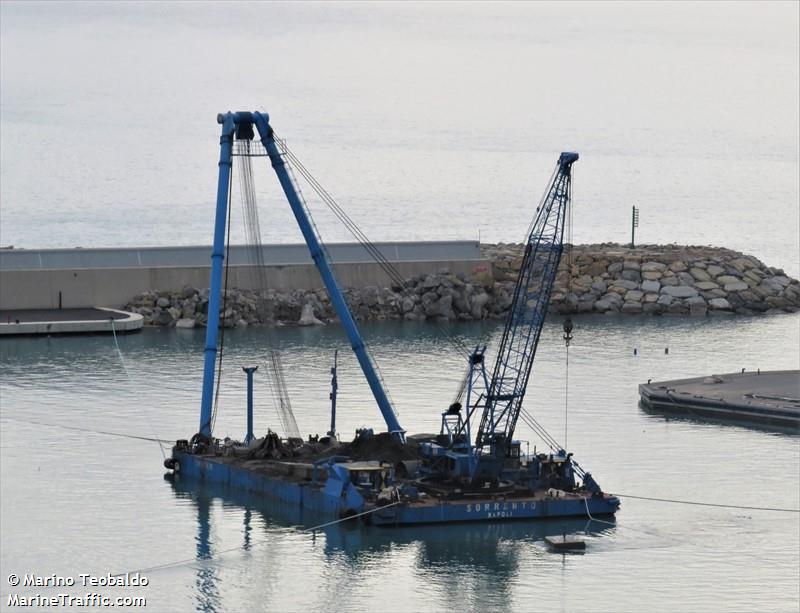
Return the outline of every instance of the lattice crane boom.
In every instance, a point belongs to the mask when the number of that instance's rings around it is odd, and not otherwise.
[[[579,157],[577,153],[566,152],[561,154],[553,176],[529,232],[512,302],[487,392],[479,429],[476,435],[475,446],[479,455],[504,456],[512,439],[522,405],[557,271],[564,246],[564,235],[571,196],[571,166]]]

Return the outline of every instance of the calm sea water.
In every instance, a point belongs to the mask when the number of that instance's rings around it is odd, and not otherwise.
[[[313,534],[302,531],[321,520],[235,492],[166,480],[157,443],[120,437],[112,433],[169,439],[188,437],[197,428],[203,332],[151,329],[119,339],[127,374],[109,337],[5,339],[0,344],[1,596],[6,603],[8,573],[106,574],[141,569],[151,582],[146,588],[94,589],[100,593],[145,596],[151,609],[161,611],[375,611],[503,610],[684,611],[798,610],[800,529],[797,514],[694,506],[625,499],[615,526],[582,521],[379,530],[334,526]],[[695,319],[579,318],[570,354],[568,446],[606,490],[625,494],[751,506],[799,508],[800,437],[788,433],[650,414],[638,407],[637,384],[651,378],[670,378],[741,370],[797,368],[800,361],[800,315],[763,318]],[[274,345],[282,352],[293,409],[302,432],[321,433],[327,429],[329,369],[334,349],[340,348],[339,430],[346,434],[361,426],[383,426],[339,328],[236,330],[230,333],[216,434],[244,435],[244,365],[261,364],[255,383],[257,431],[279,425],[263,375],[266,348]],[[365,327],[365,335],[383,371],[403,424],[410,432],[435,431],[465,367],[429,325],[384,324]],[[564,350],[558,321],[546,325],[525,404],[556,438],[564,440]],[[548,552],[541,541],[546,534],[586,530],[588,553],[563,557]],[[496,325],[452,325],[467,344],[498,341]],[[518,436],[538,444],[523,424]],[[21,594],[65,592],[27,588]]]
[[[0,6],[0,194],[2,198],[0,244],[27,247],[210,244],[218,151],[217,111],[263,109],[272,114],[274,127],[373,240],[476,238],[492,241],[521,240],[560,150],[577,150],[583,156],[575,169],[575,240],[579,242],[628,241],[631,205],[641,207],[640,242],[714,244],[750,252],[796,276],[800,271],[798,233],[798,19],[798,3],[441,4],[123,3],[52,4],[3,2]],[[258,179],[264,241],[293,242],[302,240],[274,178],[266,168]],[[350,238],[319,203],[311,201],[323,236],[333,241]],[[237,219],[233,239],[245,236]]]

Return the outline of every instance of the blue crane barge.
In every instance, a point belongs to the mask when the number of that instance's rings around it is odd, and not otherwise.
[[[583,470],[566,450],[545,432],[524,408],[523,402],[562,253],[571,197],[572,164],[578,160],[578,153],[562,153],[530,229],[508,316],[491,376],[485,367],[486,346],[478,346],[469,353],[464,383],[465,407],[457,400],[442,415],[439,435],[407,436],[344,298],[289,163],[294,157],[276,137],[265,112],[231,112],[217,116],[221,127],[219,173],[199,430],[191,439],[178,440],[164,466],[182,476],[225,483],[237,488],[256,491],[308,510],[339,516],[360,516],[365,522],[378,525],[609,515],[618,511],[620,500],[603,492],[590,473]],[[244,442],[220,441],[213,437],[215,372],[218,358],[219,320],[214,314],[220,312],[232,164],[237,141],[249,152],[256,135],[272,166],[387,427],[386,434],[374,434],[371,428],[359,430],[351,443],[340,443],[335,436],[336,377],[333,381],[331,431],[321,440],[282,439],[270,429],[265,437],[252,440],[252,393],[248,392],[248,432]],[[542,434],[551,453],[524,454],[513,433],[520,418]],[[564,338],[568,346],[573,325],[566,320]],[[473,436],[473,421],[479,424]]]

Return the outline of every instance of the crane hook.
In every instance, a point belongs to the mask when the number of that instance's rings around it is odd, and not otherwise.
[[[573,330],[573,323],[571,318],[567,317],[563,323],[563,327],[564,333],[563,338],[567,347],[569,348],[570,342],[573,338],[572,332]]]

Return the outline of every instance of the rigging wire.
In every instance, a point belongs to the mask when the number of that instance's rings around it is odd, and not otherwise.
[[[278,395],[277,386],[273,383],[272,351],[270,351],[269,356],[265,363],[265,367],[268,372],[266,379],[267,386],[269,389],[273,404],[275,410],[285,437],[288,437],[288,433],[283,414],[280,408],[280,402]]]
[[[286,414],[286,421],[289,427],[287,434],[289,437],[300,438],[300,432],[295,418],[292,409],[284,372],[284,368],[279,354],[276,350],[274,354],[275,372],[279,387],[281,403],[281,410]]]
[[[406,280],[377,247],[348,215],[344,210],[290,149],[285,140],[279,138],[273,131],[273,135],[294,186],[311,224],[318,237],[327,257],[331,260],[330,255],[318,229],[294,173],[295,168],[320,198],[379,266],[393,283],[402,291],[406,288]],[[468,358],[471,352],[464,342],[441,324],[437,322],[437,327],[439,331],[459,353]],[[375,360],[369,355],[370,361],[383,385],[385,391],[390,400],[395,413],[400,415],[386,385],[384,376]],[[463,394],[463,390],[458,393]]]
[[[332,259],[325,243],[311,213],[301,187],[294,173],[292,163],[287,162],[288,158],[285,150],[281,154],[284,158],[284,163],[291,182],[295,189],[302,206],[324,253],[329,262]],[[392,398],[380,367],[371,355],[369,351],[367,351],[368,358],[379,379],[396,415],[400,415]],[[276,138],[279,148],[285,147],[285,142]],[[309,177],[315,181],[315,179],[306,171]]]
[[[309,221],[318,239],[322,249],[329,261],[331,260],[327,247],[322,239],[322,235],[318,228],[310,211],[301,187],[296,178],[291,164],[284,159],[284,163],[291,182],[305,211]],[[257,212],[252,212],[246,216],[245,223],[251,227],[251,242],[258,244],[257,248],[261,252],[261,232],[258,226]],[[255,189],[251,179],[243,184],[242,192],[243,206],[254,211],[256,207],[255,196]],[[369,355],[370,362],[383,385],[384,390],[392,405],[394,405],[383,375],[374,359]],[[245,168],[251,166],[249,158],[260,154],[252,152],[249,142],[240,149],[238,155],[248,158],[245,164]],[[280,385],[283,373],[277,373],[281,375],[272,382]],[[272,397],[275,401],[281,397],[281,391],[279,387],[277,396]],[[262,279],[262,285],[266,288],[266,282]],[[292,414],[291,423],[296,423]],[[280,362],[277,362],[276,366],[281,367]],[[282,391],[286,392],[285,383]],[[281,145],[282,141],[275,141]],[[395,407],[395,413],[399,413]]]
[[[269,360],[267,363],[267,369],[269,372],[271,381],[269,385],[274,405],[283,429],[284,435],[288,438],[300,438],[300,432],[292,410],[287,386],[284,375],[284,371],[279,352],[272,349],[269,353]]]
[[[548,195],[548,191],[545,191],[538,203],[534,214],[523,238],[522,245],[526,244],[537,220],[539,211],[544,204]],[[552,185],[555,178],[558,172],[558,165],[551,174],[551,175],[546,185]]]
[[[320,238],[327,256],[330,261],[330,255],[325,247],[307,204],[299,188],[293,171],[294,167],[311,187],[323,202],[334,214],[396,286],[405,294],[406,280],[378,248],[344,210],[290,149],[285,141],[273,133],[274,137],[294,184],[297,189],[312,225]],[[471,352],[464,342],[439,322],[437,322],[437,328],[439,332],[451,345],[454,349],[464,357],[468,359]],[[380,379],[396,414],[400,415],[397,407],[390,395],[380,368],[371,355],[370,360]],[[460,386],[456,395],[462,397],[464,389]]]
[[[251,271],[252,285],[258,299],[265,299],[268,286],[265,267],[266,263],[264,255],[252,158],[261,154],[253,150],[253,142],[247,139],[236,140],[235,156],[239,158],[236,162],[239,173],[239,196],[245,233],[245,247]],[[290,433],[290,428],[282,410],[283,402],[280,395],[282,391],[279,386],[273,384],[275,380],[273,376],[275,359],[265,361],[265,370],[270,374],[264,379],[268,389],[283,432],[285,437],[296,436]],[[276,345],[269,327],[265,329],[268,347]],[[276,350],[270,349],[269,356],[277,355]],[[288,393],[284,388],[283,393],[287,394],[288,402]]]
[[[281,151],[284,156],[291,164],[302,175],[324,202],[356,239],[370,254],[391,280],[403,287],[405,280],[377,247],[368,238],[358,226],[347,214],[329,193],[317,180],[290,149],[284,139],[278,139],[276,134],[276,141],[280,146]]]
[[[253,278],[254,289],[260,292],[266,289],[267,285],[266,280],[265,263],[261,239],[261,235],[257,201],[253,173],[251,145],[251,141],[247,140],[237,140],[239,152],[239,175],[240,193],[247,246],[247,252]]]
[[[288,146],[284,139],[279,139],[276,134],[275,138],[286,161],[291,162],[286,166],[296,168],[320,198],[379,266],[393,283],[403,291],[406,286],[406,280],[373,242],[366,235],[361,229],[302,163]],[[456,350],[468,357],[471,352],[464,342],[438,323],[439,330]]]
[[[451,404],[461,403],[469,381],[470,373],[470,369],[469,364],[465,371],[456,393]]]
[[[563,446],[552,437],[546,429],[534,418],[532,414],[523,407],[520,408],[520,418],[536,433],[551,450],[556,451],[563,449]]]

